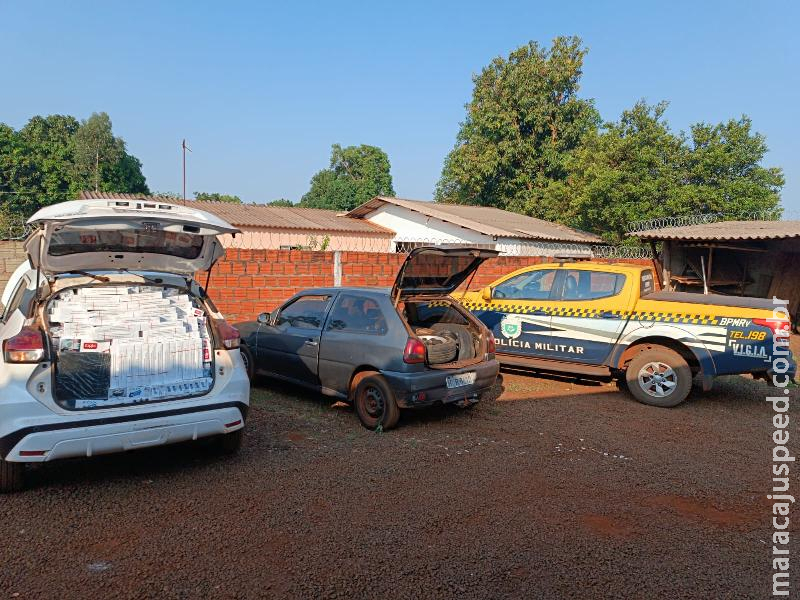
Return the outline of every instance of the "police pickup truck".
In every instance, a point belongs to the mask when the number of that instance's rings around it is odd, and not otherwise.
[[[709,390],[717,375],[749,373],[756,377],[794,378],[796,366],[788,346],[790,323],[785,306],[767,299],[655,291],[652,269],[638,265],[578,262],[536,265],[512,272],[483,289],[465,294],[461,302],[495,334],[498,359],[503,365],[616,380],[641,403],[670,408],[687,399],[695,375],[701,376],[704,390]]]

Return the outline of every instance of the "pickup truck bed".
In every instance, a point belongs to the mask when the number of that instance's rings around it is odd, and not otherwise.
[[[652,300],[666,302],[678,302],[688,304],[693,304],[711,306],[720,306],[744,308],[750,308],[766,310],[773,310],[777,305],[770,299],[732,296],[717,294],[710,294],[706,295],[697,293],[661,291],[642,296],[642,300]]]

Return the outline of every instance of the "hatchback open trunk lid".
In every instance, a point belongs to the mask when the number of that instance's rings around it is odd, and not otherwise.
[[[225,252],[217,236],[221,234],[235,234],[240,231],[228,223],[209,213],[184,206],[141,200],[80,200],[60,203],[41,209],[30,218],[28,223],[39,228],[26,240],[25,247],[32,266],[52,275],[78,271],[125,269],[147,270],[189,275],[202,270],[208,270]]]
[[[392,289],[392,297],[403,296],[438,296],[451,294],[469,277],[470,277],[485,260],[496,257],[499,251],[466,247],[421,247],[411,251],[401,267]]]

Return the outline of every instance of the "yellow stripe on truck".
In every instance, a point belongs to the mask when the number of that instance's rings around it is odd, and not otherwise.
[[[711,325],[717,325],[720,316],[713,316],[696,314],[669,312],[641,311],[628,312],[630,311],[610,310],[601,308],[587,309],[557,308],[524,304],[505,304],[501,306],[485,302],[473,301],[466,301],[462,303],[469,311],[487,311],[518,314],[527,314],[535,312],[544,313],[545,316],[575,317],[588,318],[604,318],[604,315],[611,314],[637,321],[653,321],[667,323],[681,323]],[[727,317],[739,317],[735,314],[726,314]],[[733,309],[731,313],[737,312]]]

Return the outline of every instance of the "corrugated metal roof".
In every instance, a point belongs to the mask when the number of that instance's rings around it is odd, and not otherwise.
[[[487,235],[525,239],[580,243],[602,243],[601,238],[595,235],[558,224],[492,207],[436,203],[432,202],[379,196],[347,213],[351,217],[362,219],[385,204],[390,204],[398,206]]]
[[[800,237],[800,221],[722,221],[710,223],[656,229],[635,233],[628,235],[645,240],[719,241],[782,239]]]
[[[320,209],[292,207],[277,207],[261,205],[186,200],[186,205],[211,213],[238,227],[254,227],[310,231],[376,234],[394,237],[393,231],[370,222],[341,215],[335,211]],[[121,193],[85,191],[80,193],[79,199],[115,199],[157,201],[178,204],[183,202],[174,198]]]

